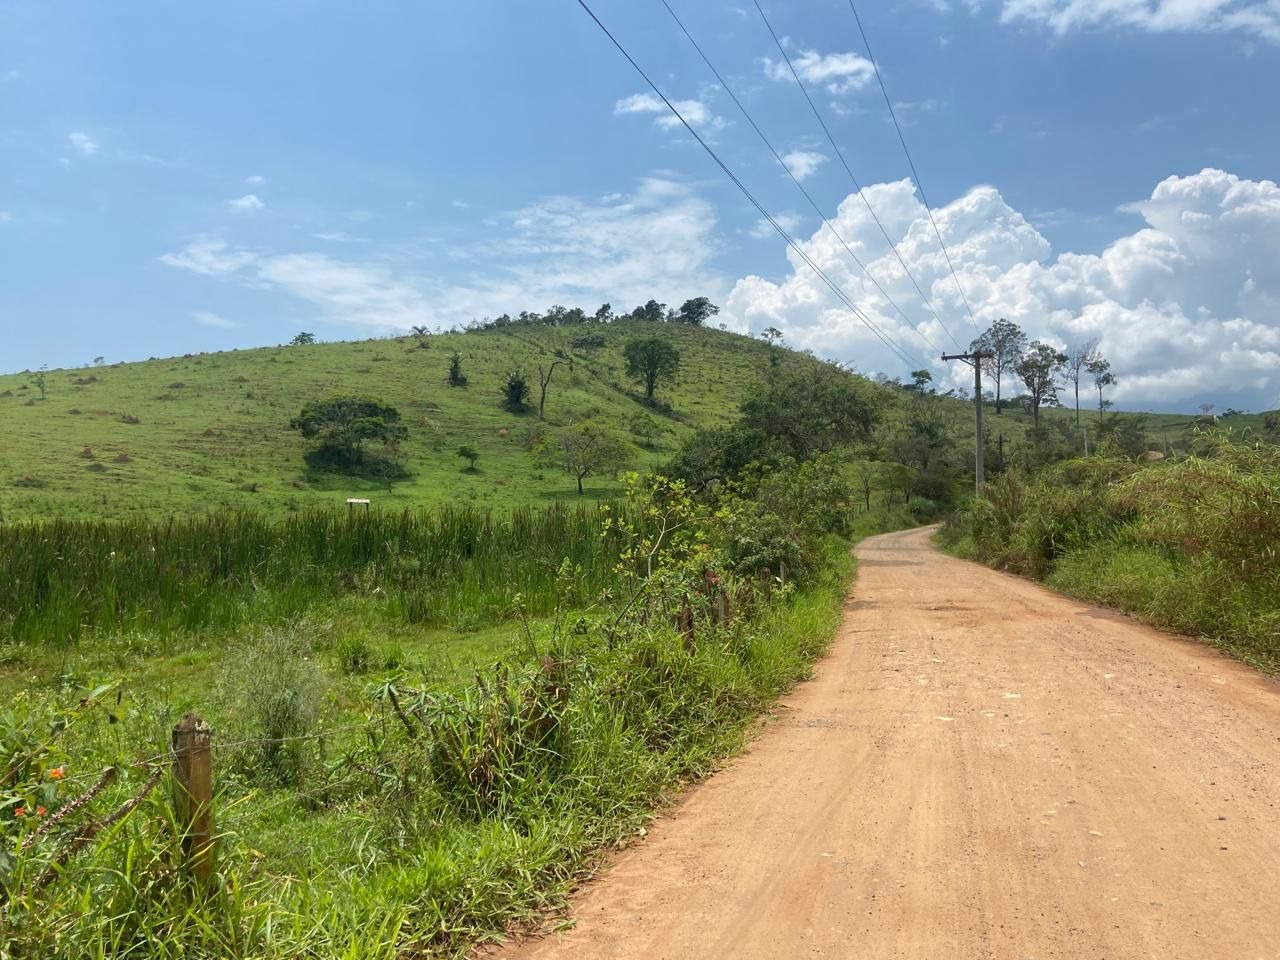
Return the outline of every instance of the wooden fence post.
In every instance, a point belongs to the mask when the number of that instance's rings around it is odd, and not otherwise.
[[[761,591],[764,599],[767,600],[771,599],[773,584],[773,577],[772,572],[769,567],[765,566],[759,569],[758,574]]]
[[[692,651],[694,646],[694,614],[686,598],[677,615],[677,626],[684,638],[684,645],[687,650]]]
[[[790,578],[789,576],[790,572],[788,567],[785,561],[780,561],[779,574],[779,580],[782,587],[786,586]]]
[[[212,791],[211,728],[209,724],[193,713],[187,713],[173,729],[172,746],[174,755],[175,799],[177,822],[183,831],[182,844],[188,867],[193,877],[202,882],[210,881],[213,869],[215,840],[213,830]]]

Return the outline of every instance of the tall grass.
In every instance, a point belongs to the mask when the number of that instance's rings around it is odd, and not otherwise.
[[[1037,578],[1083,599],[1119,607],[1161,627],[1204,637],[1227,651],[1270,672],[1280,671],[1280,448],[1215,435],[1202,439],[1202,454],[1183,461],[1140,466],[1127,461],[1095,458],[1060,464],[1031,479],[1008,474],[989,484],[985,496],[973,504],[967,516],[942,536],[958,551],[993,565]]]
[[[220,796],[221,849],[216,883],[203,893],[184,881],[174,825],[162,790],[42,891],[14,884],[14,899],[0,915],[0,956],[21,960],[38,957],[247,958],[286,960],[320,957],[385,958],[463,955],[475,941],[499,936],[510,922],[534,918],[561,900],[601,846],[637,834],[667,790],[707,771],[741,743],[750,719],[781,691],[805,675],[833,633],[852,563],[841,541],[831,540],[822,573],[801,588],[749,606],[752,615],[720,627],[705,624],[694,646],[669,625],[637,622],[620,634],[582,633],[559,621],[532,634],[528,651],[453,691],[399,689],[401,720],[374,717],[327,791],[314,791],[309,807],[296,806],[288,829],[303,832],[316,855],[309,869],[263,861],[253,847],[251,814],[262,798]]]
[[[556,604],[557,571],[564,560],[581,569],[583,590],[594,594],[609,581],[618,558],[617,539],[601,535],[599,508],[556,504],[498,514],[462,507],[447,507],[429,512],[347,514],[316,510],[274,521],[253,513],[118,523],[68,520],[0,526],[0,642],[61,643],[89,634],[132,630],[191,631],[280,622],[299,616],[319,600],[354,593],[384,599],[389,615],[407,622],[454,624],[462,618],[473,625],[502,618],[516,592],[530,612],[545,612]]]

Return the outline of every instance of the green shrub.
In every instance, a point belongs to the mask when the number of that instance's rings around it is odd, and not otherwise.
[[[222,683],[224,699],[230,703],[232,715],[242,718],[243,727],[237,732],[244,741],[240,755],[244,766],[282,785],[298,784],[315,757],[326,682],[324,674],[314,660],[314,652],[301,624],[269,630],[246,641],[241,655],[230,660]]]

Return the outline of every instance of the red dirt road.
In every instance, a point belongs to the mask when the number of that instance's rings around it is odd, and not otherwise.
[[[509,960],[680,960],[684,958],[1007,958],[1011,960],[1161,958],[1280,959],[1280,686],[1207,649],[935,551],[925,529],[871,538],[859,546],[860,573],[831,653],[778,710],[779,717],[741,758],[697,788],[639,844],[618,856],[573,902],[574,929],[496,951]]]

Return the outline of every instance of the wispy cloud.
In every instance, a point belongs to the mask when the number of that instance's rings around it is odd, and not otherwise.
[[[0,210],[0,223],[9,223],[14,222],[15,218],[14,214],[10,211],[6,210]]]
[[[661,176],[643,179],[636,190],[611,200],[591,202],[564,196],[551,197],[501,215],[491,239],[455,251],[468,264],[468,280],[449,282],[423,272],[421,250],[375,250],[367,257],[347,259],[313,251],[279,254],[233,246],[218,237],[197,236],[182,249],[161,256],[163,263],[205,277],[294,296],[316,308],[322,318],[339,325],[395,331],[418,325],[460,325],[481,317],[560,302],[589,304],[606,300],[629,307],[653,297],[670,302],[700,294],[718,295],[725,282],[708,267],[715,248],[715,210],[684,184]]]
[[[238,273],[248,267],[257,259],[257,255],[243,248],[231,247],[226,241],[219,238],[201,235],[196,237],[181,251],[165,253],[159,259],[167,265],[211,277],[230,276]]]
[[[200,325],[222,329],[236,329],[243,325],[215,313],[206,311],[198,311],[191,315],[193,320]]]
[[[261,185],[265,183],[265,178],[261,175],[252,175],[245,178],[245,183],[252,185]]]
[[[831,94],[842,94],[864,87],[874,76],[874,66],[871,61],[853,52],[821,54],[813,50],[805,50],[790,58],[797,74],[806,83],[823,84]],[[767,57],[761,59],[765,74],[769,79],[779,82],[795,82],[791,70],[784,61],[775,61]]]
[[[777,237],[777,233],[772,224],[767,219],[761,218],[756,220],[752,227],[748,232],[749,236],[756,239],[765,239]],[[794,236],[796,230],[803,222],[801,217],[793,213],[786,212],[774,215],[774,220],[783,229]]]
[[[83,132],[74,132],[69,135],[68,139],[73,149],[79,154],[84,157],[91,157],[98,153],[100,149],[100,145],[87,134]]]
[[[655,123],[661,128],[671,130],[682,126],[681,122],[658,96],[652,93],[640,93],[616,101],[614,108],[615,115],[634,114],[638,113],[655,114]],[[714,131],[723,128],[727,122],[714,113],[702,99],[671,100],[673,105],[690,125],[697,129]]]
[[[255,194],[251,193],[228,201],[228,206],[235,211],[246,212],[255,212],[265,208],[265,203]]]
[[[1273,0],[1163,0],[1157,3],[1140,0],[1004,0],[1001,13],[1002,22],[1028,22],[1048,29],[1060,35],[1081,30],[1108,28],[1118,29],[1129,28],[1154,33],[1237,32],[1280,46],[1280,6]]]
[[[341,243],[365,243],[369,242],[368,238],[356,236],[339,231],[325,232],[312,234],[313,238],[330,242]]]
[[[464,210],[470,208],[471,204],[462,200],[451,200],[451,206],[455,208]]]
[[[802,181],[813,175],[828,158],[824,153],[812,150],[795,149],[782,156],[782,160],[786,167],[797,180]]]

